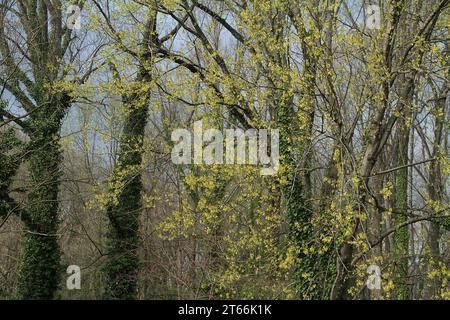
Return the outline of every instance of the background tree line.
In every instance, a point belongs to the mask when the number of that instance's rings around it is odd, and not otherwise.
[[[277,299],[450,299],[449,116],[450,0],[252,0],[124,0],[1,0],[0,11],[0,298],[46,299],[55,298],[162,299],[266,298]],[[171,162],[172,130],[191,127],[202,119],[204,128],[279,129],[281,169],[273,176],[260,176],[258,167],[247,165],[176,165]],[[82,270],[82,290],[69,291],[65,288],[66,266],[79,265]],[[381,289],[369,290],[367,268],[372,265],[381,268]],[[380,28],[370,27],[368,6],[373,4],[380,8]],[[66,9],[72,4],[81,8],[81,30],[67,23],[77,14]]]

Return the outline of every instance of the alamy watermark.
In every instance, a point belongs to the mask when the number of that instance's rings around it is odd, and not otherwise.
[[[66,281],[66,286],[68,290],[76,290],[74,289],[80,290],[81,288],[81,270],[79,266],[75,265],[69,265],[66,271],[68,275],[69,273],[70,275]]]
[[[368,5],[365,7],[366,25],[368,29],[375,30],[381,29],[381,10],[380,6],[373,4],[372,5]]]
[[[278,171],[279,165],[279,129],[249,129],[245,131],[241,129],[226,129],[224,135],[219,129],[208,129],[203,132],[203,125],[201,120],[194,122],[194,128],[193,132],[186,129],[177,129],[172,132],[171,140],[177,144],[172,148],[171,158],[174,164],[205,164],[209,165],[216,164],[238,164],[261,165],[262,167],[260,171],[261,175],[273,175]],[[267,153],[270,146],[270,155]],[[270,145],[268,139],[270,133]]]
[[[81,16],[81,10],[79,6],[75,5],[69,5],[66,10],[66,13],[68,16],[66,23],[68,29],[73,30],[77,30],[81,29],[81,19],[80,14]]]
[[[367,269],[366,271],[369,276],[366,282],[366,285],[369,290],[380,290],[381,288],[381,270],[379,266],[377,265],[370,265]]]

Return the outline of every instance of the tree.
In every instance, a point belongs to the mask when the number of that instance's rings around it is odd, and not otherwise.
[[[60,253],[58,243],[58,192],[60,172],[61,154],[59,143],[62,120],[71,106],[73,99],[68,90],[57,90],[56,85],[68,75],[66,68],[71,62],[64,57],[73,41],[73,33],[63,20],[64,5],[59,1],[4,1],[0,8],[0,50],[3,63],[1,80],[3,87],[15,99],[14,106],[21,112],[17,115],[2,107],[2,114],[19,126],[29,139],[24,157],[29,166],[30,184],[28,191],[28,203],[20,212],[24,227],[19,282],[17,291],[19,297],[30,299],[49,299],[53,297],[58,285],[60,270]]]
[[[109,245],[108,254],[108,260],[105,266],[106,280],[106,297],[114,299],[132,299],[136,298],[139,266],[138,250],[139,244],[139,215],[142,205],[142,184],[141,177],[144,137],[148,114],[149,100],[152,88],[153,67],[155,56],[152,51],[153,43],[157,40],[156,25],[156,11],[150,7],[138,52],[131,52],[132,56],[138,61],[139,65],[133,87],[121,94],[121,101],[126,114],[120,141],[119,159],[112,175],[111,190],[112,195],[107,205],[107,213],[111,226],[108,236]],[[124,48],[125,46],[117,32],[112,26],[111,22],[100,5],[96,3],[97,7],[104,15],[113,37],[119,44],[119,48]],[[110,62],[111,70],[114,79],[120,88],[126,80],[121,79],[120,74],[114,62]]]

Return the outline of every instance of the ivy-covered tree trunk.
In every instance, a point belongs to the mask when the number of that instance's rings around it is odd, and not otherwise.
[[[84,82],[92,70],[71,81],[66,76],[72,69],[72,63],[79,55],[65,55],[76,38],[62,17],[66,8],[65,3],[56,3],[44,0],[14,1],[2,6],[0,13],[0,43],[2,91],[6,89],[13,98],[11,107],[15,110],[13,114],[5,108],[0,108],[0,117],[5,116],[16,124],[26,136],[26,151],[21,157],[28,163],[29,183],[27,187],[28,202],[18,212],[24,224],[24,233],[21,254],[17,293],[18,297],[25,299],[52,299],[58,286],[60,267],[60,253],[57,236],[58,224],[58,198],[61,156],[60,145],[60,132],[62,121],[72,101],[71,93],[74,85]],[[81,10],[85,1],[79,1],[78,4]],[[17,117],[14,113],[22,115]]]
[[[316,276],[326,270],[320,270],[328,256],[315,253],[308,250],[315,245],[314,240],[314,231],[312,223],[313,212],[310,208],[305,199],[302,181],[300,174],[296,169],[295,151],[299,146],[294,139],[298,139],[301,134],[296,116],[291,103],[281,100],[278,106],[278,124],[280,132],[280,145],[281,169],[282,180],[281,187],[285,200],[286,198],[287,215],[290,231],[290,238],[297,252],[294,268],[294,275],[296,290],[300,298],[307,299],[318,299],[323,298],[327,285],[325,277]]]
[[[120,141],[119,161],[113,173],[111,193],[113,197],[108,206],[107,213],[110,223],[110,228],[108,236],[108,259],[104,268],[104,272],[106,276],[106,287],[105,296],[109,299],[135,299],[137,295],[137,287],[139,267],[138,249],[139,245],[139,221],[142,204],[141,194],[143,189],[141,177],[145,132],[145,128],[147,123],[153,64],[153,47],[156,41],[156,11],[152,9],[149,14],[141,45],[137,56],[140,64],[135,81],[136,85],[132,92],[122,95],[122,103],[127,113]],[[121,80],[115,67],[112,63],[113,75]]]
[[[406,282],[408,275],[408,258],[409,248],[408,244],[409,238],[408,226],[405,226],[398,229],[394,234],[394,254],[396,258],[395,272],[396,286],[396,292],[398,300],[403,300],[408,298],[408,287]],[[407,219],[408,195],[408,168],[404,167],[396,171],[395,205],[396,211],[394,219],[394,224],[397,226],[405,223]],[[408,131],[406,128],[404,121],[400,121],[399,124],[397,136],[399,142],[398,149],[398,157],[397,166],[403,166],[407,165],[408,159]]]
[[[396,139],[398,142],[398,148],[396,164],[400,169],[395,172],[395,194],[394,203],[396,211],[394,218],[394,225],[399,226],[407,221],[408,195],[408,150],[410,130],[408,126],[406,117],[411,115],[411,106],[414,88],[414,76],[401,78],[405,80],[400,84],[401,92],[400,90],[399,110],[402,110],[404,116],[398,120],[397,125]],[[408,299],[408,286],[407,281],[408,277],[409,235],[409,226],[405,226],[398,229],[394,232],[394,254],[396,262],[394,274],[396,285],[396,291],[397,299],[401,300]]]
[[[20,140],[16,138],[14,130],[0,131],[0,225],[4,223],[8,217],[14,213],[18,212],[19,206],[9,195],[12,181],[18,170],[21,162],[20,160],[21,156],[18,149],[21,145]],[[0,120],[0,124],[2,124],[1,118]]]
[[[61,270],[60,263],[60,253],[57,234],[58,228],[58,199],[61,157],[60,144],[60,131],[62,119],[68,106],[68,100],[61,100],[50,107],[37,109],[30,123],[31,131],[28,149],[30,154],[28,158],[31,184],[26,211],[22,216],[25,227],[22,243],[21,260],[18,284],[18,296],[23,299],[52,299],[57,289]]]
[[[144,135],[148,111],[147,104],[143,104],[137,107],[131,103],[131,110],[126,119],[121,139],[121,147],[118,164],[114,172],[114,185],[121,189],[107,209],[107,214],[111,224],[109,235],[109,244],[108,259],[105,268],[107,278],[106,287],[106,297],[114,299],[136,299],[137,287],[137,278],[139,267],[138,251],[139,243],[139,218],[142,205],[141,198],[142,187],[141,174]]]
[[[435,105],[434,118],[435,123],[433,147],[432,152],[432,158],[436,160],[432,162],[431,161],[427,186],[428,196],[433,203],[443,203],[443,194],[445,189],[444,184],[444,180],[442,173],[442,161],[441,157],[442,149],[442,142],[445,141],[444,120],[445,111],[448,93],[450,90],[450,86],[448,85],[442,88]],[[433,263],[429,266],[427,271],[430,272],[442,258],[440,246],[441,231],[441,227],[448,231],[450,230],[450,217],[437,218],[432,220],[429,227],[427,245],[429,249],[429,253]],[[442,280],[438,277],[429,278],[425,279],[424,298],[429,299],[436,297],[442,284]],[[435,214],[441,214],[437,212]]]

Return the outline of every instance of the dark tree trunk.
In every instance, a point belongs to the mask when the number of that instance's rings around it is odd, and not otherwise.
[[[141,195],[143,188],[141,177],[145,130],[147,124],[149,99],[151,94],[150,89],[135,88],[134,92],[122,95],[122,102],[128,113],[126,117],[122,132],[118,163],[113,174],[113,186],[111,191],[114,199],[108,204],[107,213],[110,223],[110,228],[108,236],[108,259],[104,267],[104,271],[106,278],[106,284],[105,297],[109,299],[136,299],[138,286],[139,260],[138,252],[139,244],[139,222],[142,205]],[[142,43],[138,55],[140,64],[135,81],[139,84],[148,84],[152,80],[153,60],[153,49],[156,43],[157,35],[156,30],[157,10],[151,9],[147,20]],[[117,71],[112,64],[114,77],[120,77]]]
[[[408,276],[409,236],[409,226],[399,228],[394,234],[394,253],[396,261],[395,270],[396,293],[397,299],[401,300],[408,299],[408,286],[407,282]],[[404,167],[396,172],[395,178],[396,182],[395,195],[395,207],[396,211],[394,219],[394,225],[400,225],[407,221],[408,193],[408,168]],[[406,126],[404,119],[398,122],[397,140],[399,141],[398,148],[398,153],[397,166],[406,166],[408,163],[408,143],[409,131]]]
[[[57,235],[58,227],[58,199],[60,171],[60,165],[62,158],[60,148],[60,131],[62,119],[68,107],[68,101],[62,101],[51,106],[37,110],[31,122],[31,138],[28,148],[30,155],[28,159],[30,172],[31,190],[28,196],[28,203],[25,214],[21,216],[25,226],[24,237],[22,241],[21,261],[18,284],[18,296],[23,299],[52,299],[57,289],[61,270],[60,261],[60,252]]]
[[[142,152],[145,129],[148,111],[147,104],[137,107],[131,107],[131,111],[127,118],[123,131],[119,162],[114,173],[116,181],[121,188],[116,200],[107,207],[107,214],[111,224],[109,235],[109,243],[108,260],[105,267],[106,278],[106,297],[114,299],[135,299],[137,292],[137,278],[139,267],[138,251],[139,243],[139,218],[142,205],[141,201],[142,183],[141,178]]]

